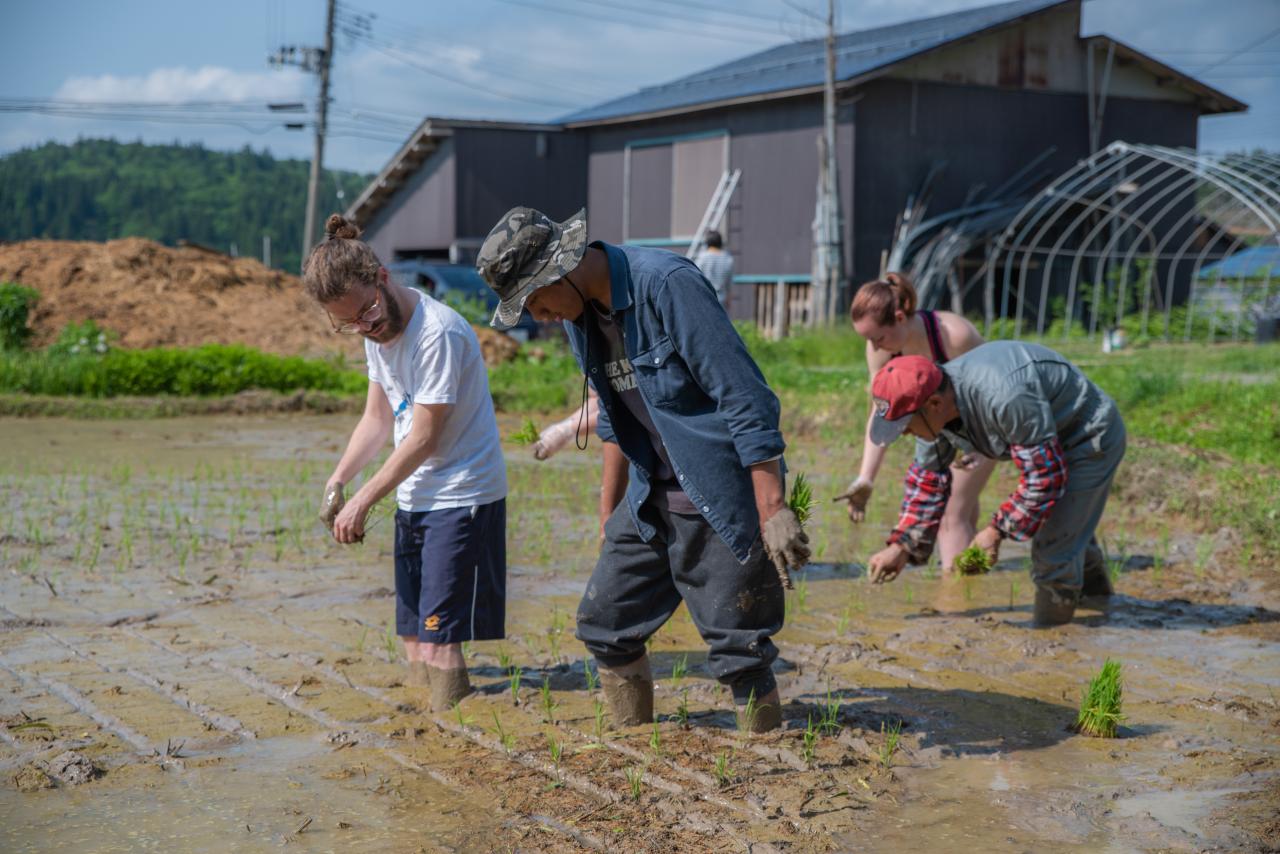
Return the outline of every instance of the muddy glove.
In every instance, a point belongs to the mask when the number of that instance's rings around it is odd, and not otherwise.
[[[326,487],[319,512],[318,517],[332,535],[334,521],[344,506],[345,502],[343,491],[343,484],[338,481]]]
[[[808,563],[811,553],[808,539],[795,513],[789,508],[783,508],[765,522],[762,532],[762,538],[766,554],[774,565],[785,588],[792,589],[792,584],[789,572],[791,568],[799,570]]]
[[[863,521],[866,514],[866,508],[873,490],[873,483],[859,475],[855,480],[851,482],[843,493],[835,497],[833,501],[846,501],[850,521],[857,523]]]
[[[951,465],[952,468],[959,471],[970,471],[976,468],[983,461],[983,457],[975,453],[957,454]]]

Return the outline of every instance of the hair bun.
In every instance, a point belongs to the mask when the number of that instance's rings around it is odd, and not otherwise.
[[[358,239],[361,233],[360,229],[340,215],[335,213],[329,216],[325,226],[326,238],[331,239]]]

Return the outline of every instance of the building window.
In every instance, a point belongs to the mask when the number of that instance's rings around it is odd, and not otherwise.
[[[650,140],[638,140],[626,145],[624,166],[624,211],[623,234],[624,242],[660,245],[688,243],[693,239],[724,171],[728,167],[729,137],[725,130],[710,133]]]

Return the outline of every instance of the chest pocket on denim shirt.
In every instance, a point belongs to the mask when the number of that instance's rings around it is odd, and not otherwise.
[[[647,398],[656,405],[667,407],[676,406],[701,394],[694,383],[686,365],[676,352],[669,338],[663,337],[646,350],[636,354],[632,361],[632,366],[637,375],[638,382],[642,383]]]

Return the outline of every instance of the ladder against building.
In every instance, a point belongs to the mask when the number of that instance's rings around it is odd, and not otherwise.
[[[721,177],[686,253],[686,257],[693,258],[704,248],[706,232],[719,229],[741,175],[741,169],[730,170],[726,169]]]

